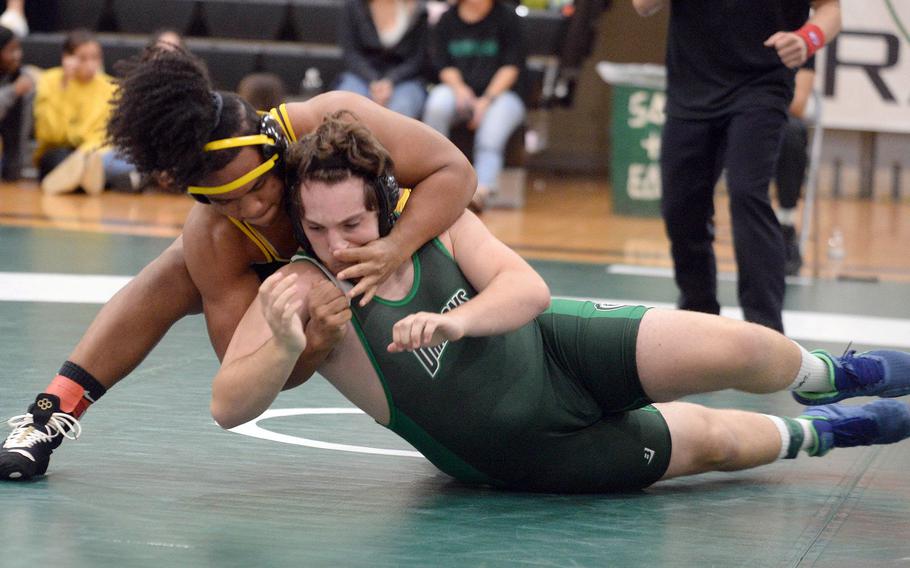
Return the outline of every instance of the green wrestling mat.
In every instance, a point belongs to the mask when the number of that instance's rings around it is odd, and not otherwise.
[[[320,377],[279,397],[272,409],[286,411],[258,422],[257,436],[222,431],[208,415],[209,384],[218,366],[199,316],[180,322],[150,357],[84,416],[82,438],[66,442],[54,453],[48,476],[31,483],[0,483],[0,526],[4,527],[0,567],[117,567],[504,566],[853,566],[904,565],[910,562],[910,444],[836,451],[823,459],[801,458],[746,472],[708,475],[668,482],[636,494],[552,496],[480,490],[453,483],[393,435],[356,411]],[[169,240],[0,227],[0,334],[0,416],[19,415],[54,374],[101,306],[87,296],[134,274],[168,244]],[[839,333],[855,334],[857,348],[896,344],[910,339],[910,285],[821,282],[788,288],[788,314],[801,333],[823,339],[803,344],[843,351]],[[676,297],[672,280],[610,273],[604,266],[535,262],[556,295],[672,303]],[[727,392],[696,398],[700,403],[791,415],[801,409],[786,393],[763,397]],[[734,283],[723,282],[722,303],[733,306]],[[110,275],[122,278],[87,280],[87,275]],[[82,275],[74,280],[45,275]]]

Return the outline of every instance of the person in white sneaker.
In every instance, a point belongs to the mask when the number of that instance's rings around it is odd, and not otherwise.
[[[110,102],[116,89],[113,79],[102,70],[102,47],[90,31],[79,29],[68,32],[63,44],[61,66],[45,70],[38,82],[34,107],[35,133],[37,144],[34,158],[38,166],[42,190],[49,194],[69,193],[81,187],[87,193],[95,195],[101,193],[109,182],[117,182],[115,189],[131,190],[129,173],[136,169],[105,144],[105,132],[111,111]]]

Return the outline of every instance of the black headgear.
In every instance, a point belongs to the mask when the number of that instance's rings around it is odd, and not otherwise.
[[[308,173],[323,170],[341,169],[350,171],[352,175],[362,178],[373,189],[378,206],[377,213],[380,237],[384,237],[390,233],[397,218],[395,212],[400,195],[400,188],[391,170],[387,170],[382,174],[378,176],[354,166],[340,154],[333,154],[323,159],[316,159],[312,160],[305,171],[304,176]],[[300,211],[288,211],[291,218],[295,237],[309,256],[315,257],[315,252],[305,234],[303,227]],[[289,208],[295,207],[295,199],[285,199]],[[289,191],[299,191],[295,181],[295,185],[288,185]]]

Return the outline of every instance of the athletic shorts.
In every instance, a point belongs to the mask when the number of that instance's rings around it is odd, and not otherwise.
[[[533,462],[524,464],[524,470],[506,485],[528,490],[566,492],[597,492],[637,490],[652,484],[663,476],[669,464],[672,447],[669,428],[658,410],[652,406],[640,383],[636,361],[636,344],[639,325],[648,308],[641,306],[620,306],[570,300],[554,299],[549,310],[537,318],[541,328],[546,348],[571,388],[560,389],[562,404],[588,409],[594,400],[603,416],[586,427],[570,431],[555,431],[528,441],[534,448],[525,448],[519,454],[533,451]]]

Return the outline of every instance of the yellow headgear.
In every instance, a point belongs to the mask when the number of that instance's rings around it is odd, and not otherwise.
[[[229,183],[213,187],[189,186],[187,191],[196,199],[204,203],[210,202],[206,196],[228,193],[262,176],[271,170],[278,164],[283,166],[283,157],[288,145],[287,137],[277,119],[269,113],[261,113],[259,128],[259,134],[240,136],[211,141],[204,145],[203,151],[207,152],[249,146],[261,146],[265,161],[250,171]]]

